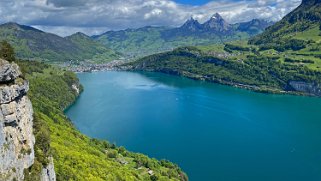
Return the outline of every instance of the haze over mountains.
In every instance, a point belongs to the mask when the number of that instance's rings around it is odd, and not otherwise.
[[[202,24],[192,18],[188,20],[180,27],[175,28],[165,27],[144,27],[137,29],[130,29],[118,31],[109,31],[97,36],[90,37],[82,33],[76,33],[67,37],[61,37],[51,33],[47,33],[32,27],[21,25],[14,23],[7,23],[0,26],[0,40],[6,40],[13,45],[19,58],[35,60],[40,60],[52,62],[63,62],[72,60],[87,61],[97,63],[107,62],[111,60],[117,59],[122,56],[129,58],[140,57],[151,54],[170,50],[182,46],[205,45],[220,43],[248,38],[262,32],[266,28],[272,24],[271,22],[255,19],[249,22],[234,24],[230,24],[223,19],[219,14],[214,14],[210,20]]]

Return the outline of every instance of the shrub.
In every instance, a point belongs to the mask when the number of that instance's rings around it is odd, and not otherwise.
[[[115,150],[108,150],[107,153],[108,158],[117,158],[118,152]]]
[[[13,47],[6,41],[2,41],[0,45],[0,57],[10,62],[15,61],[15,53]]]

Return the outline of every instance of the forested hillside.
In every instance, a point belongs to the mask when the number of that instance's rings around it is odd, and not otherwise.
[[[39,180],[39,173],[42,167],[48,164],[47,156],[53,155],[57,180],[63,181],[68,180],[82,180],[86,181],[111,180],[188,180],[187,177],[178,166],[168,161],[152,159],[142,154],[134,153],[127,150],[123,147],[119,147],[106,141],[102,141],[90,138],[82,134],[76,129],[68,118],[64,115],[63,110],[68,106],[73,103],[82,89],[75,74],[67,71],[63,71],[48,65],[36,62],[20,61],[19,63],[25,76],[30,82],[30,92],[29,96],[32,101],[35,113],[34,129],[36,140],[35,150],[36,158],[35,164],[30,169],[26,170],[26,180],[34,181]]]
[[[62,63],[68,61],[86,61],[99,63],[101,62],[105,62],[119,58],[119,54],[112,50],[95,42],[89,38],[85,38],[84,36],[77,36],[77,34],[68,38],[64,38],[51,33],[47,33],[31,27],[17,24],[15,23],[8,23],[0,25],[0,41],[4,40],[10,43],[14,48],[16,52],[16,56],[19,58],[33,60],[37,60],[49,62]]]
[[[273,26],[269,27],[265,32],[251,39],[249,43],[253,44],[258,45],[263,49],[274,48],[282,51],[287,50],[297,50],[305,48],[309,44],[316,44],[319,50],[320,49],[321,17],[321,2],[317,0],[303,0],[301,5],[278,22]]]
[[[321,82],[321,72],[312,70],[307,67],[290,63],[285,63],[277,61],[278,57],[262,55],[256,52],[247,52],[243,46],[245,52],[238,50],[231,50],[231,48],[236,49],[235,46],[228,45],[224,47],[216,47],[216,51],[207,51],[214,47],[202,47],[198,48],[192,47],[180,48],[170,52],[158,54],[146,57],[132,63],[126,65],[128,69],[137,70],[154,71],[189,77],[194,79],[203,80],[240,87],[262,92],[285,93],[285,92],[321,96],[320,88]]]
[[[268,28],[265,32],[247,41],[238,41],[227,43],[220,45],[179,48],[173,51],[146,57],[128,65],[131,69],[140,70],[157,71],[185,76],[197,79],[206,80],[250,89],[258,91],[271,92],[304,94],[317,96],[321,96],[321,32],[320,28],[321,12],[321,2],[318,0],[304,0],[300,6],[277,23]]]

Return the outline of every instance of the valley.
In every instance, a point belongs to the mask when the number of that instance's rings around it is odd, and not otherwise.
[[[247,41],[236,41],[219,45],[188,47],[178,48],[172,51],[153,55],[145,57],[135,62],[125,64],[125,67],[130,70],[141,70],[161,72],[176,75],[185,76],[193,79],[202,80],[234,86],[261,92],[276,93],[286,93],[304,95],[321,96],[321,66],[321,45],[320,4],[318,1],[316,4],[304,2],[291,13],[286,16],[279,22],[267,28],[265,32],[254,37]],[[298,26],[303,28],[298,30]]]
[[[295,1],[209,1],[204,4],[180,4],[173,0],[141,1],[107,1],[65,1],[51,0],[24,2],[13,0],[0,2],[0,14],[2,18],[0,28],[0,116],[0,181],[101,181],[105,180],[126,181],[186,181],[190,180],[219,181],[282,181],[321,180],[320,116],[321,96],[321,0],[303,0],[300,4]],[[3,13],[9,8],[13,13]]]

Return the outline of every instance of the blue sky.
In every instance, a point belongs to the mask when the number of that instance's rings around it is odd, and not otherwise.
[[[208,20],[213,14],[218,13],[229,23],[235,23],[249,21],[253,19],[265,19],[275,21],[279,20],[299,5],[302,0],[200,0],[0,0],[0,23],[14,22],[35,27],[45,31],[54,33],[62,36],[66,36],[79,31],[91,35],[98,34],[112,30],[118,30],[130,28],[139,28],[145,26],[180,26],[187,20],[192,17],[202,23]]]
[[[203,5],[211,1],[212,0],[175,0],[175,2],[183,4],[194,5]]]

